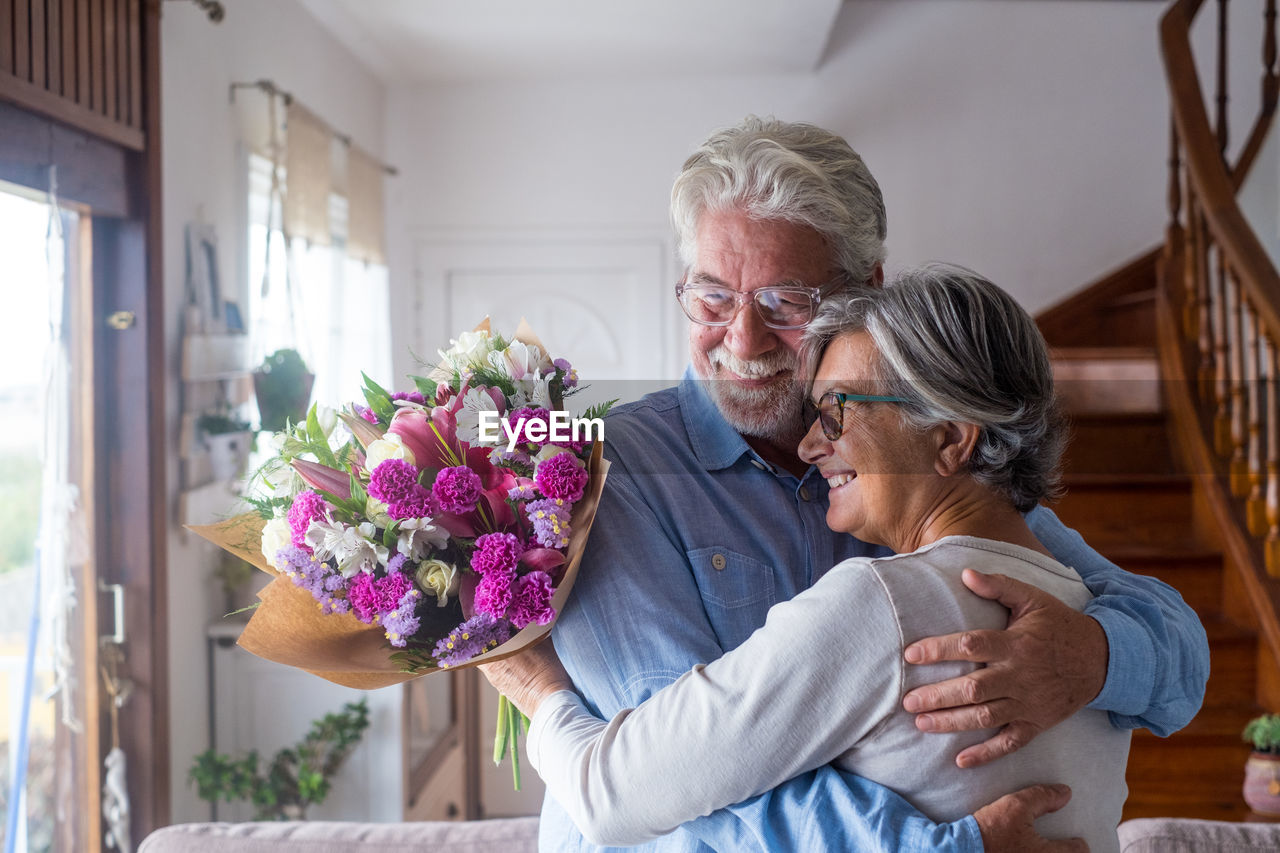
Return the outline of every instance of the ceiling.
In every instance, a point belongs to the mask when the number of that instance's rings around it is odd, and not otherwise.
[[[316,19],[388,85],[549,79],[642,75],[759,74],[812,71],[819,65],[842,0],[300,0]]]

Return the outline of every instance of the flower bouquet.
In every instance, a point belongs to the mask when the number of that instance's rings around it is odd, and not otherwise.
[[[571,589],[608,468],[601,456],[605,405],[570,421],[562,403],[577,387],[576,371],[563,359],[552,360],[524,322],[511,341],[491,333],[487,321],[456,339],[428,377],[414,377],[415,391],[392,394],[365,377],[364,402],[334,414],[313,405],[305,421],[273,436],[274,457],[264,465],[247,500],[258,510],[192,530],[273,576],[237,642],[254,654],[359,690],[387,686],[439,670],[474,665],[516,653],[546,635]],[[522,718],[501,701],[495,761],[519,732]]]

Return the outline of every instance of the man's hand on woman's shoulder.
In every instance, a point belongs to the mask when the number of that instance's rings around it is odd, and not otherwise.
[[[986,575],[966,569],[962,580],[975,594],[998,602],[1011,610],[1008,626],[1003,630],[977,630],[923,639],[907,647],[904,654],[908,663],[923,664],[959,660],[985,664],[967,675],[914,689],[904,697],[904,709],[917,714],[916,725],[923,732],[943,732],[1000,728],[992,738],[961,751],[955,761],[961,768],[976,767],[1018,750],[1039,734],[1080,710],[1100,692],[1106,679],[1108,656],[1107,636],[1096,620],[1069,607],[1045,591],[999,574]]]

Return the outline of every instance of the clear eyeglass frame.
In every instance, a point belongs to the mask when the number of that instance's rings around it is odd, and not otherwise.
[[[751,302],[762,322],[769,328],[777,330],[794,330],[806,328],[814,318],[823,293],[823,288],[798,285],[772,285],[745,292],[717,285],[703,284],[690,284],[681,282],[675,286],[675,293],[684,313],[692,322],[711,327],[722,327],[730,325],[747,302]],[[696,305],[691,303],[700,294],[716,294],[733,301],[732,311],[723,319],[713,319],[698,315]],[[803,308],[803,321],[778,322],[777,314],[768,314],[770,310],[762,298],[793,296],[797,308]]]

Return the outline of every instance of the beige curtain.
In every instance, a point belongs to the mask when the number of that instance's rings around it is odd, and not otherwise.
[[[348,150],[347,163],[348,231],[347,253],[350,258],[368,263],[385,264],[383,204],[383,168],[381,163],[353,144]]]
[[[301,238],[313,243],[326,245],[330,244],[329,199],[332,184],[331,153],[332,134],[324,122],[293,99],[288,105],[286,118],[285,187],[283,206],[283,222],[285,233],[292,238]]]

